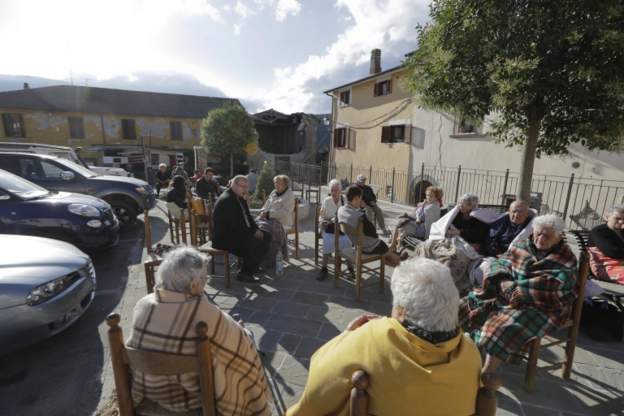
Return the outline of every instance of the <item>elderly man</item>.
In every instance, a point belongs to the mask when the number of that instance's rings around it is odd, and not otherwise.
[[[383,213],[377,203],[376,195],[375,194],[370,186],[366,185],[367,178],[361,174],[356,177],[356,184],[362,191],[362,199],[368,209],[372,210],[379,226],[383,233],[386,237],[390,235],[390,231],[386,228]]]
[[[220,190],[219,184],[213,179],[214,175],[214,171],[211,167],[207,167],[204,171],[203,177],[197,181],[195,186],[195,190],[198,196],[203,199],[209,199],[214,200],[221,193]]]
[[[590,259],[590,265],[593,273],[598,279],[614,281],[624,285],[624,206],[617,205],[610,208],[608,212],[607,223],[596,226],[591,231],[591,237],[596,247],[589,247]]]
[[[371,384],[367,391],[369,398],[369,415],[411,415],[416,413],[429,416],[444,415],[466,416],[474,414],[480,374],[481,360],[477,348],[459,328],[457,316],[459,295],[447,268],[433,260],[417,258],[405,262],[394,271],[391,282],[393,305],[391,317],[363,316],[350,323],[346,331],[325,344],[312,356],[308,381],[299,402],[288,410],[288,416],[348,415],[348,402],[351,374],[358,369],[365,370],[370,375]]]
[[[192,248],[179,248],[166,255],[157,272],[155,292],[140,299],[134,309],[132,328],[127,344],[131,348],[181,355],[196,355],[196,342],[195,325],[201,321],[207,323],[213,359],[214,385],[217,414],[258,415],[272,415],[268,397],[268,389],[260,358],[252,340],[241,325],[210,302],[203,290],[207,280],[208,258]],[[135,406],[147,399],[172,412],[187,412],[201,408],[200,381],[197,373],[184,373],[174,376],[153,375],[135,371],[132,375],[132,395]]]
[[[533,221],[533,233],[531,238],[512,244],[508,251],[491,263],[486,273],[481,287],[476,289],[463,299],[460,309],[460,318],[465,329],[473,332],[473,338],[486,354],[486,360],[482,371],[486,373],[495,371],[501,362],[510,360],[514,354],[522,352],[526,345],[536,337],[542,337],[563,325],[570,316],[577,293],[576,283],[577,271],[577,261],[567,244],[561,241],[565,225],[562,219],[551,214],[536,217]]]
[[[213,217],[214,229],[213,248],[229,251],[243,259],[241,270],[237,276],[238,280],[255,283],[260,280],[253,275],[258,271],[259,264],[269,249],[272,234],[260,230],[250,213],[246,200],[248,192],[248,181],[244,175],[236,175],[231,182],[231,187],[222,193],[215,204]]]
[[[166,188],[169,184],[170,176],[167,170],[167,165],[164,163],[160,163],[158,170],[155,175],[156,182],[155,183],[155,187],[157,196],[159,196],[161,188]]]
[[[496,256],[507,251],[508,247],[521,232],[526,229],[531,222],[533,215],[529,208],[529,204],[525,201],[521,200],[517,200],[512,202],[507,213],[490,225],[490,229],[489,238],[485,246],[484,254],[488,256]]]

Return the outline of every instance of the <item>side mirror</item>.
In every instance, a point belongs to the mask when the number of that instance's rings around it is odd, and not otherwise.
[[[68,181],[72,180],[75,178],[75,174],[73,172],[69,171],[64,171],[62,172],[61,173],[61,179]]]
[[[0,201],[7,201],[11,199],[11,195],[1,192],[0,193]]]

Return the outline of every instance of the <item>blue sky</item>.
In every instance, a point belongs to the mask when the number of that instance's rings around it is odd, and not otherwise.
[[[0,71],[1,75],[45,77],[75,84],[236,97],[241,99],[249,111],[254,112],[272,107],[283,112],[330,112],[330,101],[321,91],[366,75],[371,48],[382,48],[382,69],[399,64],[404,55],[416,46],[415,26],[427,20],[428,0],[53,0],[0,0],[0,39],[4,40]]]

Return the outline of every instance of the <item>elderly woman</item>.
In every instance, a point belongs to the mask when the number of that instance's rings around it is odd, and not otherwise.
[[[485,223],[470,214],[478,208],[479,200],[477,195],[470,193],[466,193],[459,198],[458,205],[459,211],[453,220],[446,234],[447,237],[461,236],[463,239],[474,247],[476,251],[481,253],[487,242],[489,235],[489,226]]]
[[[567,244],[561,241],[565,225],[562,219],[551,214],[536,217],[533,221],[533,233],[531,238],[512,244],[508,251],[492,262],[484,275],[482,287],[475,290],[462,300],[460,311],[460,318],[465,329],[472,332],[473,338],[486,355],[483,373],[494,372],[501,362],[510,360],[514,354],[521,353],[530,341],[537,337],[542,337],[561,326],[569,318],[578,292],[576,283],[577,271],[577,261]]]
[[[591,239],[595,243],[595,247],[590,247],[588,250],[590,254],[590,264],[592,272],[598,279],[603,280],[614,281],[620,284],[624,284],[624,206],[618,205],[610,208],[608,214],[607,223],[594,227],[591,231]]]
[[[196,342],[195,325],[201,321],[207,323],[213,359],[214,384],[217,414],[232,414],[234,408],[238,415],[272,415],[267,395],[268,389],[261,362],[253,342],[241,325],[210,302],[204,290],[209,262],[208,258],[192,248],[179,248],[166,255],[157,272],[155,292],[140,299],[134,309],[132,328],[127,344],[131,348],[181,355],[196,355]],[[147,399],[172,412],[187,412],[201,408],[201,399],[198,373],[184,373],[173,376],[152,375],[135,371],[132,375],[132,395],[135,406]]]
[[[323,248],[322,265],[320,273],[316,280],[322,281],[328,277],[328,270],[327,266],[331,255],[335,250],[334,243],[335,219],[338,208],[346,204],[346,200],[342,194],[342,187],[340,181],[333,179],[329,183],[330,195],[324,199],[320,209],[319,218],[320,233],[323,239]],[[342,233],[339,238],[339,246],[342,251],[351,245],[347,236]],[[350,270],[352,270],[353,265],[349,265]]]
[[[182,219],[184,210],[188,207],[187,196],[187,191],[185,179],[181,176],[173,176],[171,189],[167,192],[166,199],[168,209],[172,216],[177,219]]]
[[[459,295],[447,268],[433,260],[413,259],[403,263],[394,270],[391,283],[393,306],[391,317],[363,316],[353,321],[345,332],[326,343],[312,356],[307,384],[299,402],[288,410],[288,416],[348,415],[348,402],[351,374],[359,368],[370,374],[371,384],[367,391],[369,398],[369,415],[411,415],[418,408],[418,414],[431,416],[440,415],[468,416],[475,413],[475,404],[479,382],[481,360],[476,346],[459,329],[457,316]]]
[[[275,188],[271,193],[261,210],[258,220],[258,224],[261,230],[268,232],[272,235],[271,247],[267,255],[270,261],[274,260],[276,255],[280,250],[284,259],[288,259],[287,240],[287,231],[294,225],[294,213],[295,197],[293,193],[289,188],[289,177],[285,175],[276,175],[273,180]]]
[[[425,200],[417,205],[412,215],[404,214],[399,221],[397,226],[401,232],[400,237],[402,241],[407,236],[422,240],[426,240],[429,236],[429,234],[432,224],[440,218],[440,213],[442,202],[443,191],[440,187],[429,186],[425,192]]]
[[[166,188],[169,184],[170,176],[167,170],[167,165],[164,163],[160,163],[158,169],[155,175],[155,187],[157,196],[159,196],[161,188]]]

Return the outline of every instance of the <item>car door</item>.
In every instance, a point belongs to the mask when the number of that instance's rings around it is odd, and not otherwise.
[[[68,167],[63,165],[52,159],[37,159],[35,161],[35,165],[36,171],[40,173],[40,177],[36,183],[50,190],[81,193],[86,193],[86,189],[83,189],[83,177]]]
[[[20,224],[23,218],[23,211],[19,205],[22,202],[3,189],[0,188],[0,234],[17,234],[20,230]]]

